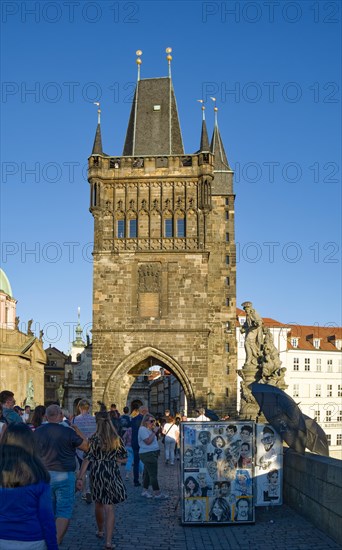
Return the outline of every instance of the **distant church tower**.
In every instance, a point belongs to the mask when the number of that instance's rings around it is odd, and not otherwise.
[[[212,139],[209,145],[204,109],[199,150],[194,154],[184,154],[182,138],[170,68],[172,58],[168,48],[169,77],[140,79],[141,57],[137,57],[138,77],[122,156],[109,156],[102,151],[100,109],[93,150],[89,160],[90,210],[94,218],[93,341],[93,401],[102,400],[123,406],[135,377],[152,365],[160,365],[173,373],[182,384],[188,403],[189,412],[202,405],[231,413],[236,411],[236,379],[237,357],[235,334],[236,300],[236,253],[235,249],[233,175],[226,156],[217,121],[217,110],[215,106],[215,122]]]

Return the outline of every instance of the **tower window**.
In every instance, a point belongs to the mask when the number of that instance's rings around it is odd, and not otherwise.
[[[135,218],[129,220],[129,237],[132,238],[136,238],[137,236],[137,219]]]
[[[117,234],[118,238],[125,238],[125,220],[118,220],[117,225]]]
[[[229,234],[227,231],[226,234],[225,239],[227,243],[229,240]]]
[[[229,204],[229,198],[225,198],[225,205],[228,206]]]
[[[226,277],[225,280],[227,286],[231,285],[230,284],[230,278],[228,277]]]
[[[225,304],[226,306],[230,306],[230,301],[229,297],[226,297]]]
[[[173,236],[173,222],[172,218],[167,218],[169,219],[165,219],[164,226],[164,236],[167,238],[172,238]]]
[[[229,255],[226,255],[225,260],[226,265],[229,265],[230,261],[230,259]]]
[[[186,237],[185,236],[185,220],[184,218],[181,218],[177,219],[177,237],[182,238]]]
[[[227,209],[225,212],[225,219],[228,220],[229,218],[229,212]]]

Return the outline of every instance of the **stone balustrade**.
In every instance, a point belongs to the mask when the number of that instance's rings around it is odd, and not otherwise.
[[[299,454],[287,448],[284,453],[284,501],[290,506],[333,539],[342,545],[342,461],[332,458],[320,456],[312,453]]]

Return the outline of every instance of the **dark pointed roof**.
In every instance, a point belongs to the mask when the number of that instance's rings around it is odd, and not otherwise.
[[[206,152],[210,151],[208,134],[207,130],[206,123],[205,119],[203,117],[202,124],[201,135],[200,148],[200,152]]]
[[[215,123],[214,129],[213,133],[210,147],[211,151],[215,156],[214,165],[214,170],[230,170],[229,164],[227,158],[219,130],[217,123]]]
[[[97,126],[94,142],[92,152],[93,156],[95,154],[103,154],[102,146],[101,129],[100,123],[98,123]]]
[[[215,120],[215,124],[210,147],[211,151],[214,155],[214,180],[212,186],[212,195],[222,195],[233,194],[233,173],[229,165],[228,161],[218,127],[217,120]]]
[[[143,79],[138,81],[133,102],[127,130],[123,153],[124,156],[154,155],[180,155],[184,154],[181,132],[175,96],[171,80],[168,76],[161,78]]]

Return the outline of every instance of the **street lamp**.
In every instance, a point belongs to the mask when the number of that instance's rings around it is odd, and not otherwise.
[[[213,393],[210,389],[209,392],[207,394],[207,399],[208,409],[210,409],[212,405],[213,400],[215,396],[214,391]]]

